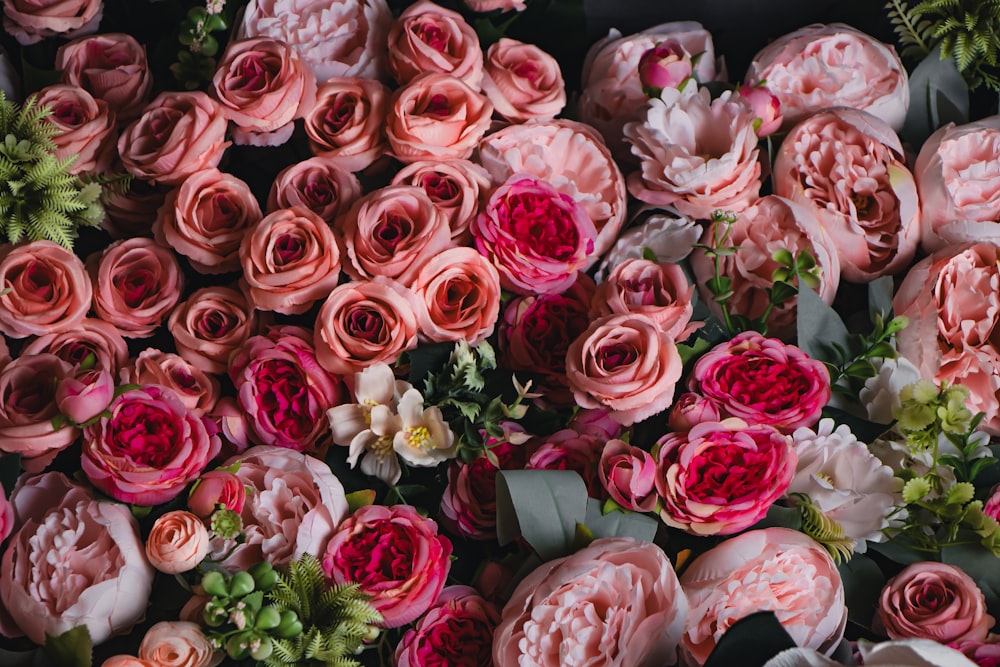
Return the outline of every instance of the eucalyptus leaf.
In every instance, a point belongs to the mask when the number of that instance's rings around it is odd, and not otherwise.
[[[878,317],[888,320],[892,312],[892,302],[894,291],[894,281],[892,276],[882,276],[867,284],[869,317],[873,325]]]
[[[984,594],[988,611],[996,619],[1000,613],[1000,560],[982,545],[965,543],[945,546],[941,548],[941,561],[959,568],[973,579]],[[975,538],[974,534],[969,536]]]
[[[87,626],[81,624],[57,636],[47,635],[44,650],[47,655],[57,667],[93,667],[92,651],[93,647],[91,637]]]
[[[802,284],[799,291],[797,306],[797,345],[811,357],[823,361],[835,363],[839,362],[835,350],[837,345],[844,349],[849,347],[849,332],[839,314],[822,300],[812,289]]]
[[[863,554],[855,554],[850,560],[838,566],[845,590],[845,599],[848,609],[848,620],[866,629],[871,629],[871,623],[878,605],[879,596],[886,580],[877,564],[869,557]]]
[[[500,544],[505,545],[521,537],[546,561],[566,555],[571,552],[578,525],[586,520],[588,495],[583,480],[575,471],[555,470],[516,470],[499,472],[496,479],[497,533]]]
[[[968,123],[970,102],[968,87],[953,58],[941,59],[940,44],[913,70],[909,77],[910,102],[901,135],[904,140],[919,148],[936,129],[950,122],[960,125]]]
[[[647,515],[630,511],[616,510],[605,513],[603,504],[595,499],[588,497],[585,524],[595,538],[612,537],[631,537],[641,541],[652,542],[658,527],[658,521]]]
[[[703,667],[729,667],[736,665],[743,667],[761,667],[774,656],[784,650],[796,647],[796,643],[778,621],[773,612],[766,611],[752,614],[734,623],[719,640]]]

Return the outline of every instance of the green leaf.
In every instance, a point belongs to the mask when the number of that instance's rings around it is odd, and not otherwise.
[[[949,122],[961,125],[968,122],[970,101],[968,87],[952,58],[942,59],[940,46],[924,58],[909,76],[910,102],[903,128],[900,134],[901,138],[915,146],[921,146],[936,129]]]
[[[576,533],[576,525],[585,521],[588,497],[585,484],[579,474],[573,471],[555,470],[517,470],[499,472],[496,479],[497,531],[499,543],[505,545],[522,536],[543,560],[550,560],[570,553]]]
[[[945,500],[947,504],[963,505],[971,501],[975,494],[975,488],[973,484],[966,482],[962,482],[954,485],[947,490],[945,496]]]
[[[680,343],[676,345],[677,350],[681,359],[683,365],[687,365],[689,361],[699,356],[710,348],[711,344],[706,340],[702,338],[696,338],[691,345]]]
[[[894,281],[892,276],[882,276],[869,283],[867,287],[868,297],[869,315],[870,321],[874,324],[879,317],[885,319],[889,317],[892,312],[892,301],[894,293]]]
[[[879,597],[886,580],[877,564],[869,557],[863,554],[855,554],[850,560],[838,566],[844,586],[846,603],[848,608],[848,620],[866,629],[871,629],[871,623],[878,605]]]
[[[794,285],[781,281],[775,281],[772,286],[769,302],[775,305],[780,305],[797,294],[798,290]]]
[[[820,299],[816,292],[806,286],[802,286],[799,291],[797,306],[797,345],[811,357],[822,361],[839,362],[832,353],[837,344],[846,349],[849,344],[849,333],[839,314],[832,308]]]
[[[654,262],[658,262],[659,258],[653,250],[647,246],[642,246],[642,259]]]
[[[802,518],[800,509],[796,507],[792,508],[775,504],[770,507],[765,517],[753,525],[753,529],[760,529],[774,527],[780,527],[798,530],[802,527]]]
[[[92,642],[88,628],[84,625],[80,625],[58,636],[53,636],[46,633],[46,641],[44,647],[44,651],[57,667],[92,667]]]
[[[796,643],[778,621],[773,612],[766,611],[752,614],[734,623],[719,640],[703,667],[731,667],[736,664],[742,667],[761,667],[769,660],[782,651],[796,647]]]
[[[779,264],[787,267],[794,266],[795,261],[791,252],[784,248],[779,248],[772,253],[772,259]]]
[[[902,492],[902,497],[905,503],[915,503],[922,499],[930,493],[931,489],[930,483],[924,477],[915,477],[905,483]]]
[[[373,489],[362,489],[345,495],[348,503],[349,512],[353,512],[362,507],[374,504],[376,497],[376,491]]]
[[[941,547],[941,561],[958,567],[972,578],[985,596],[988,612],[996,618],[1000,612],[1000,560],[984,547],[978,544],[958,544]]]
[[[605,512],[607,505],[602,506],[601,502],[588,497],[585,524],[595,538],[628,536],[641,541],[652,542],[655,536],[659,525],[659,521],[647,515],[626,510]]]

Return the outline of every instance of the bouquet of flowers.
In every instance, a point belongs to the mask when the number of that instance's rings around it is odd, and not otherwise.
[[[343,0],[3,0],[0,133],[0,663],[24,667],[395,666],[683,666],[1000,665],[1000,460],[1000,115],[1000,13],[996,0],[863,3],[863,29],[831,18],[754,45],[748,64],[738,63],[700,20],[671,20],[589,39],[584,5],[568,0]]]

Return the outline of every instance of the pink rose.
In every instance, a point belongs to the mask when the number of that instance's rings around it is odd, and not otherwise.
[[[3,0],[3,22],[5,30],[22,45],[30,45],[49,37],[61,37],[65,38],[92,33],[97,30],[103,14],[103,0]]]
[[[730,230],[726,245],[739,247],[735,253],[718,258],[722,275],[730,279],[733,292],[728,303],[729,310],[753,319],[760,317],[769,309],[768,289],[773,286],[773,273],[782,267],[774,258],[776,252],[786,250],[793,257],[805,250],[816,260],[816,267],[808,284],[828,306],[833,303],[840,282],[840,264],[836,242],[820,224],[814,209],[773,195],[761,198],[738,215]],[[721,311],[706,283],[715,276],[715,262],[707,256],[703,249],[696,248],[691,257],[691,265],[702,298],[717,317],[721,317]],[[772,307],[766,321],[768,334],[789,339],[795,334],[797,294],[780,305]],[[720,223],[707,225],[700,243],[710,246],[718,233],[721,237]],[[798,279],[792,279],[792,284],[798,285]]]
[[[40,240],[17,245],[6,244],[0,247],[0,285],[3,291],[0,295],[0,333],[19,339],[34,335],[42,335],[72,331],[78,327],[90,308],[92,288],[82,261],[69,250],[51,241]]]
[[[158,242],[186,257],[193,268],[202,274],[216,274],[236,271],[239,267],[239,246],[247,231],[263,217],[257,200],[247,183],[238,178],[213,167],[194,173],[167,194],[153,224],[153,232]]]
[[[280,209],[267,215],[255,225],[241,243],[239,254],[244,279],[249,288],[249,298],[255,308],[287,314],[303,314],[317,301],[325,297],[337,285],[340,275],[340,253],[333,232],[327,223],[315,213],[303,207],[294,207],[289,209]]]
[[[315,339],[318,360],[322,366],[331,372],[344,375],[360,371],[374,363],[394,363],[402,352],[417,347],[418,323],[416,313],[420,305],[411,290],[389,279],[376,279],[371,281],[348,282],[335,288],[320,308],[316,318]]]
[[[769,91],[779,98],[787,126],[793,124],[811,113],[832,107],[847,107],[869,112],[898,131],[902,127],[909,102],[909,91],[906,71],[893,48],[850,26],[840,23],[826,25],[813,24],[790,33],[773,41],[756,54],[747,72],[746,81],[751,84],[766,80]]]
[[[231,456],[245,451],[252,444],[250,434],[253,430],[248,415],[239,405],[236,399],[230,396],[223,396],[218,402],[214,410],[209,416],[218,428],[223,443],[222,456]]]
[[[513,175],[493,192],[484,210],[473,223],[471,227],[477,249],[491,261],[498,270],[503,287],[521,294],[546,294],[564,292],[576,279],[576,273],[590,265],[597,233],[594,225],[583,206],[545,181],[522,175]]]
[[[593,435],[583,434],[567,427],[543,438],[537,438],[531,446],[533,450],[525,468],[541,470],[569,470],[577,472],[586,485],[589,496],[603,501],[607,496],[607,492],[601,482],[599,473],[601,454],[605,443]]]
[[[13,507],[10,503],[6,494],[0,485],[0,542],[3,542],[12,532],[14,525],[14,514]]]
[[[693,312],[692,300],[694,288],[688,281],[680,265],[671,263],[659,263],[643,259],[629,259],[616,266],[605,282],[599,284],[593,298],[591,313],[594,318],[614,314],[642,313],[657,322],[672,339],[683,340],[690,331],[689,323]]]
[[[386,506],[368,505],[358,509],[340,526],[327,545],[322,561],[325,572],[333,584],[358,583],[361,591],[371,596],[369,603],[383,615],[382,628],[402,627],[419,618],[436,602],[445,584],[451,565],[452,544],[446,537],[439,535],[435,521],[423,517],[412,507],[405,505]]]
[[[482,85],[483,92],[493,104],[496,113],[508,121],[516,123],[532,120],[550,120],[560,113],[566,105],[566,89],[557,59],[537,46],[508,38],[502,38],[488,48]]]
[[[330,225],[334,225],[339,217],[347,212],[362,193],[361,185],[356,176],[341,166],[340,161],[326,156],[319,156],[289,165],[276,176],[269,193],[267,207],[269,213],[285,208],[301,207],[311,210]]]
[[[527,175],[546,182],[562,193],[568,195],[584,207],[598,232],[591,258],[591,264],[614,243],[624,223],[626,210],[626,191],[623,175],[599,135],[591,126],[569,120],[558,119],[509,126],[486,137],[479,146],[480,161],[489,173],[494,184],[504,183],[514,175]]]
[[[162,667],[209,667],[217,663],[213,646],[204,635],[199,624],[190,622],[172,621],[160,621],[149,628],[144,635],[138,650],[139,657]]]
[[[826,550],[811,538],[800,532],[785,528],[769,528],[764,530],[754,530],[724,541],[692,562],[681,577],[681,584],[689,602],[690,612],[683,643],[684,651],[695,664],[704,664],[719,639],[736,622],[757,611],[772,611],[797,645],[830,654],[843,637],[847,619],[844,589],[839,572]]]
[[[153,81],[147,62],[146,49],[133,36],[123,33],[106,33],[76,39],[59,47],[55,59],[55,69],[61,71],[63,83],[80,86],[97,98],[107,102],[110,109],[120,121],[137,117],[147,101]]]
[[[665,410],[672,403],[676,384],[681,377],[682,363],[673,339],[647,316],[639,314],[607,316],[596,320],[570,345],[566,358],[566,371],[571,389],[578,404],[585,409],[606,406],[613,410],[612,417],[624,425],[629,426]]]
[[[389,69],[397,83],[404,86],[421,74],[427,72],[445,73],[462,80],[473,89],[478,91],[483,77],[483,54],[477,33],[459,13],[445,8],[429,0],[419,0],[404,10],[393,23],[388,34]]]
[[[494,629],[500,621],[500,614],[495,605],[487,601],[473,588],[461,585],[452,585],[443,589],[436,604],[410,629],[400,639],[394,654],[396,667],[424,667],[435,664],[458,666],[490,665]]]
[[[909,264],[914,255],[920,232],[918,199],[913,177],[903,163],[902,145],[890,127],[872,115],[851,109],[834,109],[814,114],[796,125],[785,138],[775,158],[773,173],[775,194],[812,208],[832,240],[836,243],[844,280],[865,283],[878,276],[896,274]]]
[[[94,486],[117,500],[131,504],[151,506],[167,502],[181,493],[189,482],[197,478],[219,451],[221,444],[212,424],[186,408],[176,393],[164,387],[151,385],[143,388],[128,390],[116,397],[109,408],[111,415],[84,429],[82,469]]]
[[[95,172],[109,172],[114,155],[117,135],[114,131],[116,124],[114,112],[109,110],[108,103],[100,99],[96,99],[84,89],[76,85],[56,84],[44,88],[35,95],[36,104],[47,107],[53,111],[46,119],[59,130],[51,139],[57,148],[53,153],[58,159],[75,158],[69,169],[70,173]]]
[[[152,336],[180,299],[184,284],[179,262],[170,249],[144,237],[113,242],[99,254],[88,257],[88,267],[94,287],[93,307],[98,317],[114,325],[125,338],[144,338]]]
[[[493,105],[489,100],[460,79],[445,73],[428,72],[413,79],[393,93],[386,126],[386,134],[393,156],[405,163],[430,159],[468,159],[490,126]]]
[[[172,311],[168,319],[167,327],[174,340],[178,354],[195,367],[207,373],[219,374],[227,372],[230,357],[235,351],[243,346],[248,338],[258,332],[258,316],[241,291],[227,287],[204,287],[191,294],[189,298]]]
[[[85,362],[93,362],[94,369],[108,369],[114,379],[118,377],[118,369],[128,362],[129,356],[127,344],[114,326],[102,320],[91,318],[84,318],[76,330],[58,333],[44,334],[32,340],[21,352],[21,356],[37,355],[43,353],[51,353],[67,362],[73,367],[78,367]]]
[[[689,389],[714,403],[723,417],[737,417],[752,425],[771,425],[789,434],[796,428],[815,424],[832,395],[829,373],[824,364],[811,358],[799,348],[774,338],[767,338],[756,332],[744,332],[725,342],[719,344],[698,359],[689,379]]]
[[[153,384],[162,386],[174,391],[187,409],[198,415],[204,415],[212,410],[219,398],[220,388],[218,380],[174,353],[164,352],[155,348],[147,348],[136,357],[131,365],[122,369],[121,380],[127,384],[148,385]]]
[[[119,192],[117,188],[110,188],[105,191],[104,209],[106,215],[100,226],[115,240],[139,236],[153,237],[153,229],[149,221],[155,221],[158,211],[163,204],[170,187],[165,185],[158,185],[140,179],[133,180],[127,192]],[[118,160],[116,168],[123,172],[124,168]]]
[[[220,104],[201,91],[179,92],[172,91],[162,93],[146,106],[139,118],[124,129],[118,140],[118,151],[126,169],[138,178],[169,185],[177,185],[193,173],[217,166],[229,144],[225,139],[227,123]]]
[[[205,472],[192,484],[187,503],[188,509],[195,514],[203,519],[208,519],[215,511],[217,505],[221,505],[226,509],[240,513],[246,501],[246,488],[243,482],[235,473],[228,470],[217,469]]]
[[[465,5],[474,12],[483,13],[499,10],[502,12],[517,11],[524,11],[527,7],[525,0],[464,0]]]
[[[101,667],[159,667],[158,664],[129,655],[120,654],[107,658],[101,665]]]
[[[1000,488],[995,486],[991,491],[985,502],[983,509],[983,513],[1000,522]]]
[[[671,431],[688,431],[696,425],[707,421],[716,422],[722,419],[717,405],[712,401],[692,392],[686,392],[679,396],[671,408],[668,418],[668,424]]]
[[[643,53],[638,62],[638,73],[640,82],[647,96],[657,97],[664,88],[673,88],[678,89],[684,86],[693,74],[693,65],[691,56],[676,39],[668,38]]]
[[[236,126],[233,134],[234,142],[240,145],[276,146],[283,144],[291,137],[294,119],[302,117],[310,110],[315,102],[317,84],[315,75],[296,50],[285,42],[262,37],[233,40],[227,46],[212,80],[212,93],[221,104],[221,114]]]
[[[115,382],[110,370],[103,368],[96,368],[86,371],[78,371],[75,375],[71,374],[60,378],[56,387],[55,398],[60,412],[75,424],[82,424],[100,415],[111,403],[115,389]]]
[[[19,454],[22,458],[21,466],[30,471],[38,472],[52,461],[58,452],[66,448],[76,440],[79,432],[73,425],[65,425],[58,429],[53,427],[53,418],[60,414],[56,398],[57,381],[73,375],[72,367],[66,362],[51,354],[33,355],[23,355],[6,364],[0,371],[0,451],[10,454]]]
[[[605,407],[586,409],[576,409],[567,423],[567,427],[583,435],[591,435],[601,440],[606,441],[619,438],[625,430],[620,423],[611,418],[611,411]]]
[[[430,258],[423,266],[414,281],[413,290],[418,300],[427,307],[418,309],[417,314],[421,335],[430,342],[465,341],[472,347],[493,334],[499,315],[501,292],[500,277],[496,269],[480,254],[472,248],[460,247],[446,250]]]
[[[482,455],[467,463],[457,460],[448,467],[448,482],[441,500],[439,520],[446,530],[470,540],[491,540],[496,538],[497,509],[496,504],[496,475],[501,470],[518,470],[524,467],[527,450],[526,445],[516,445],[507,440],[498,441],[492,438],[487,439],[491,456]],[[510,437],[519,437],[525,435],[519,431],[513,431]]]
[[[173,510],[159,516],[153,524],[146,539],[145,550],[151,565],[159,571],[168,574],[180,574],[195,569],[208,554],[210,537],[208,530],[200,518],[194,514],[181,510]]]
[[[598,470],[601,483],[613,501],[624,508],[639,512],[651,512],[655,510],[658,500],[655,487],[657,472],[656,463],[650,453],[617,439],[607,440],[602,452]]]
[[[463,245],[470,244],[472,239],[469,227],[487,198],[492,187],[489,176],[481,166],[467,160],[455,160],[441,161],[430,160],[411,162],[393,176],[392,185],[405,184],[421,187],[433,203],[447,218],[453,242]]]
[[[330,79],[319,85],[315,106],[304,118],[304,126],[312,154],[330,159],[341,168],[351,172],[363,171],[381,158],[388,149],[384,131],[384,124],[390,90],[382,83],[374,79],[339,77]]]
[[[673,568],[663,551],[653,544],[624,537],[598,539],[572,555],[543,563],[522,580],[503,609],[501,622],[494,633],[493,660],[496,667],[514,667],[525,664],[552,667],[566,666],[568,657],[576,665],[601,665],[607,667],[648,667],[675,663],[688,605]]]
[[[651,100],[640,119],[625,125],[624,134],[640,164],[640,171],[631,173],[628,180],[629,191],[643,202],[657,206],[674,206],[682,214],[696,218],[708,218],[717,208],[737,212],[746,208],[757,198],[761,185],[761,167],[758,161],[758,139],[753,127],[754,113],[739,97],[726,92],[713,101],[706,88],[687,94],[671,89],[664,91],[663,97]]]
[[[944,645],[969,640],[983,641],[996,620],[987,613],[984,595],[973,579],[960,569],[952,565],[930,561],[921,561],[907,566],[885,584],[880,597],[877,618],[885,632],[892,639],[917,638],[931,639]]]
[[[761,138],[766,137],[776,132],[781,128],[784,118],[781,112],[781,102],[764,84],[752,84],[746,83],[738,88],[738,93],[751,108],[755,117],[755,122],[759,121],[759,125],[756,129],[757,136]]]
[[[284,41],[298,51],[313,70],[319,83],[334,77],[380,78],[385,68],[386,38],[393,14],[385,0],[348,0],[332,5],[326,0],[251,0],[246,7],[242,21],[237,29],[237,38],[265,36]]]
[[[704,422],[694,425],[689,432],[669,433],[659,439],[653,453],[658,467],[656,489],[663,502],[659,516],[667,525],[695,535],[729,535],[740,532],[764,518],[772,504],[785,493],[795,473],[797,458],[790,438],[771,426],[763,425],[749,425],[741,419],[728,419],[721,422]],[[732,470],[740,470],[740,474],[727,474]]]

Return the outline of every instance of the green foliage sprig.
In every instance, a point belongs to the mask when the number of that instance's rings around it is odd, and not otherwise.
[[[198,89],[213,78],[217,64],[216,57],[220,47],[219,41],[211,33],[226,31],[230,25],[226,15],[226,0],[206,0],[205,7],[192,7],[180,26],[178,40],[184,48],[177,53],[178,59],[170,68],[176,79],[190,90]]]

